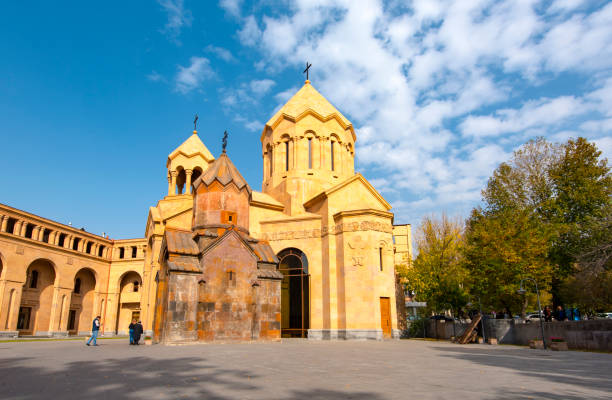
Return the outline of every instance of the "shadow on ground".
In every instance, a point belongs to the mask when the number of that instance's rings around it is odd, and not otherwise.
[[[489,367],[504,368],[511,369],[522,375],[535,378],[553,383],[550,387],[555,388],[555,384],[562,384],[574,386],[578,392],[585,388],[612,392],[612,381],[610,373],[612,366],[612,355],[589,353],[564,352],[562,353],[538,350],[516,349],[508,349],[503,351],[482,349],[471,347],[447,347],[436,346],[431,348],[441,352],[445,356],[469,361]],[[530,398],[547,399],[583,399],[584,397],[577,394],[574,398],[571,393],[556,391],[547,392],[541,390],[534,390]],[[522,392],[509,393],[507,398],[526,398]],[[610,398],[609,395],[601,398]],[[587,353],[590,357],[585,357]],[[601,368],[596,368],[600,364]]]
[[[264,387],[263,376],[246,368],[222,368],[208,364],[204,358],[180,358],[169,360],[161,360],[145,357],[136,357],[129,359],[109,359],[101,361],[75,362],[66,363],[53,369],[24,366],[25,358],[13,358],[3,359],[0,368],[0,391],[2,399],[90,399],[94,398],[115,399],[183,399],[187,398],[224,400],[240,398],[285,399],[330,399],[381,400],[385,398],[376,393],[368,392],[355,392],[314,388],[302,390],[308,386],[307,382],[299,382],[299,376],[295,376],[301,389],[287,390],[289,383],[284,387]],[[36,359],[29,359],[28,365]]]

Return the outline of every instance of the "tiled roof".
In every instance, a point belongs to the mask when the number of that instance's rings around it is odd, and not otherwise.
[[[172,259],[168,261],[168,266],[169,270],[173,271],[196,272],[202,272],[197,257],[183,256],[181,257],[177,257]]]
[[[274,270],[258,270],[258,278],[280,279],[283,279],[283,275],[281,272]]]
[[[245,186],[250,194],[251,190],[248,184],[228,157],[226,153],[222,153],[194,183],[194,187],[198,187],[202,183],[209,185],[216,180],[224,186],[225,186],[232,182],[241,190]]]
[[[279,261],[271,247],[267,241],[260,241],[255,243],[249,243],[251,247],[255,253],[258,257],[260,262],[273,263],[278,263]]]
[[[166,243],[169,253],[173,253],[191,255],[198,255],[199,251],[198,247],[192,237],[192,232],[190,231],[178,230],[167,228],[165,232]]]

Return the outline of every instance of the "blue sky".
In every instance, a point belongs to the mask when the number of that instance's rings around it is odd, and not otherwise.
[[[306,1],[288,2],[223,0],[219,2],[162,0],[95,4],[74,2],[64,8],[49,2],[3,4],[0,14],[0,76],[1,202],[100,234],[106,231],[112,238],[142,237],[149,207],[166,194],[166,156],[191,134],[193,115],[199,113],[199,134],[214,156],[220,152],[222,131],[230,131],[228,153],[255,191],[260,189],[262,164],[259,137],[264,123],[302,84],[305,60],[312,62],[311,81],[355,126],[358,139],[356,166],[394,206],[396,222],[418,224],[423,215],[443,212],[464,215],[479,202],[481,190],[494,168],[526,140],[540,135],[557,142],[579,134],[595,141],[607,157],[612,156],[612,2],[592,0],[524,1]]]

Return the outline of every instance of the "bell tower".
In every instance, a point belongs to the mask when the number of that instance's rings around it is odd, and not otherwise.
[[[305,211],[303,204],[318,193],[339,183],[354,175],[354,150],[356,138],[352,124],[306,80],[302,88],[266,123],[261,136],[263,163],[263,191],[282,202],[290,215],[299,215]]]
[[[191,195],[192,184],[208,167],[215,159],[199,137],[197,130],[194,129],[193,134],[177,148],[168,155],[167,164],[168,176],[168,196]]]

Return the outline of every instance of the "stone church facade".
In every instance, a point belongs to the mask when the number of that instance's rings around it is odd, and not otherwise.
[[[0,204],[0,335],[62,335],[88,331],[92,317],[101,314],[104,334],[124,334],[131,318],[139,318],[158,342],[229,340],[275,340],[281,337],[307,337],[311,339],[377,339],[399,337],[394,262],[409,256],[409,225],[394,226],[390,205],[354,167],[355,132],[351,123],[308,82],[265,124],[261,136],[263,167],[262,191],[253,191],[225,153],[215,159],[195,132],[167,157],[168,194],[149,210],[144,239],[114,240],[92,234]]]

